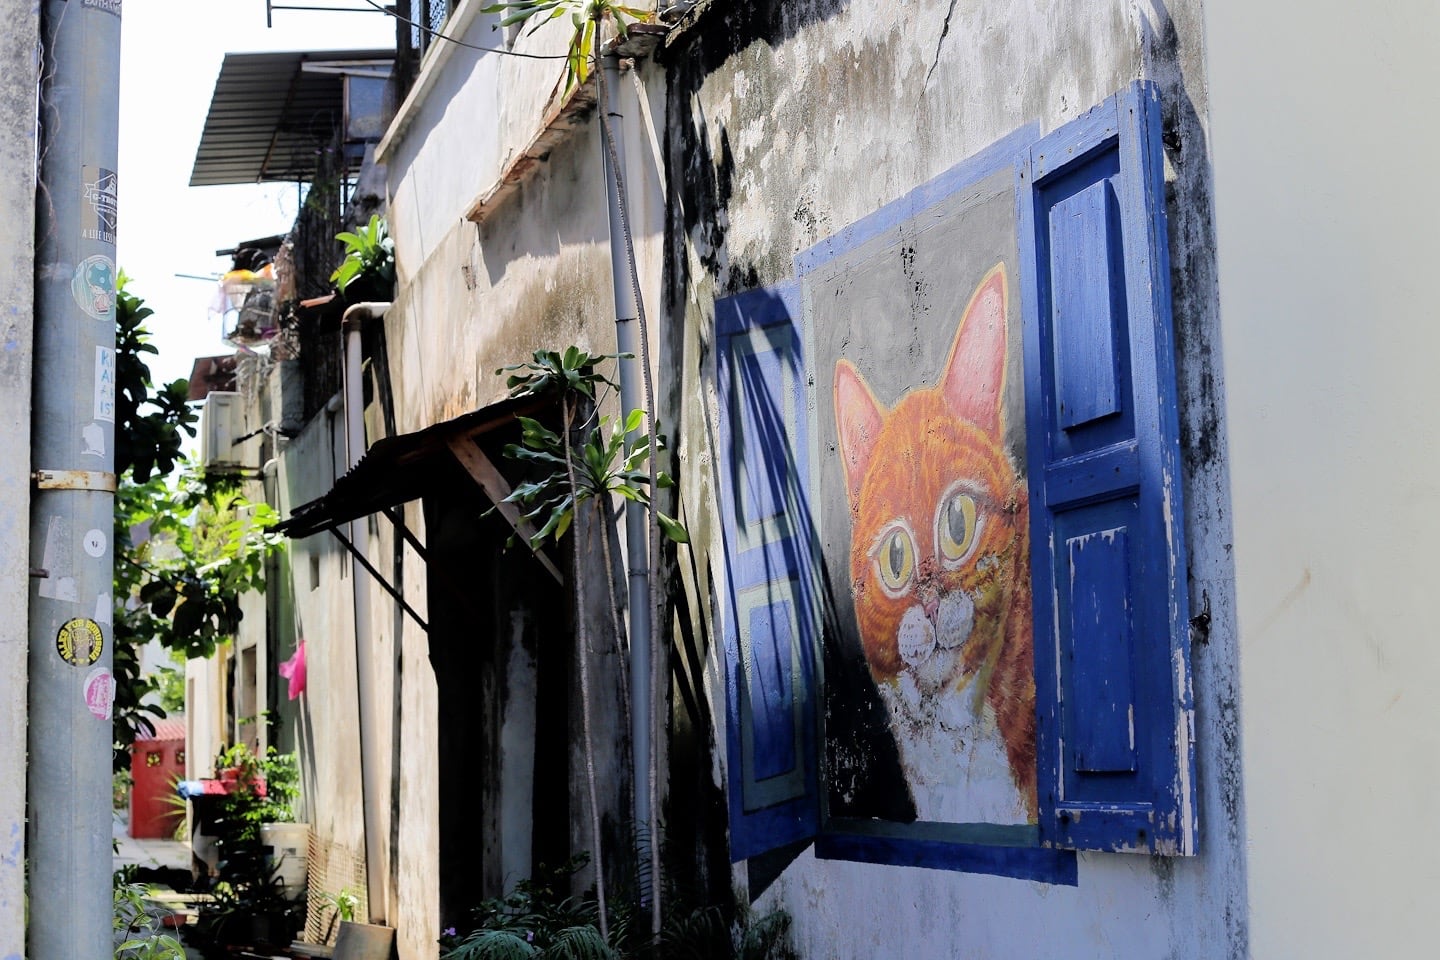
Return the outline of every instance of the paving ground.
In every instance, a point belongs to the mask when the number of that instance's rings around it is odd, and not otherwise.
[[[134,864],[141,867],[190,870],[190,845],[183,841],[151,839],[135,839],[128,835],[128,811],[116,810],[113,819],[113,835],[117,848],[114,861],[116,870],[125,865]]]

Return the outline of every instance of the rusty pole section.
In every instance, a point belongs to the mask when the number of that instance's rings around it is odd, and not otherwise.
[[[29,753],[28,775],[30,960],[100,960],[111,957],[111,868],[112,628],[115,377],[115,243],[117,184],[120,0],[46,0],[41,11],[41,56],[39,181],[36,209],[36,303],[31,452],[32,490],[30,521],[31,564],[49,575],[35,579],[29,614]]]

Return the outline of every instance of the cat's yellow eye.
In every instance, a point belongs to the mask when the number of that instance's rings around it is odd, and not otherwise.
[[[915,547],[913,537],[905,527],[897,525],[883,533],[872,553],[882,584],[889,592],[899,591],[906,587],[913,576],[915,568]]]
[[[959,561],[966,556],[974,544],[977,533],[977,510],[974,498],[970,494],[957,490],[944,500],[937,521],[937,543],[942,556],[948,561]]]

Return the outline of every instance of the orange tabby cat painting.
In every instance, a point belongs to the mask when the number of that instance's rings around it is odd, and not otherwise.
[[[962,312],[948,358],[931,386],[910,389],[888,406],[875,397],[862,370],[847,358],[836,362],[833,384],[834,408],[851,521],[849,582],[864,658],[883,702],[918,819],[954,823],[1025,824],[1036,820],[1035,692],[1026,482],[1007,451],[1005,413],[1008,283],[1004,263],[984,275]]]

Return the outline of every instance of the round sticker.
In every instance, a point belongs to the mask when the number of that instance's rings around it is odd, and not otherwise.
[[[100,558],[106,549],[107,539],[104,533],[98,529],[91,529],[85,535],[83,542],[83,547],[86,553],[93,558]]]
[[[115,687],[112,673],[107,669],[101,667],[93,670],[87,675],[84,685],[84,695],[87,708],[97,719],[111,721]]]
[[[84,312],[96,320],[112,321],[115,304],[116,273],[113,261],[103,255],[96,255],[85,258],[77,265],[72,278],[72,293],[77,303]]]
[[[100,626],[93,620],[85,618],[73,618],[62,625],[57,635],[56,646],[61,658],[74,666],[87,666],[95,663],[99,658],[103,649],[103,636]]]

